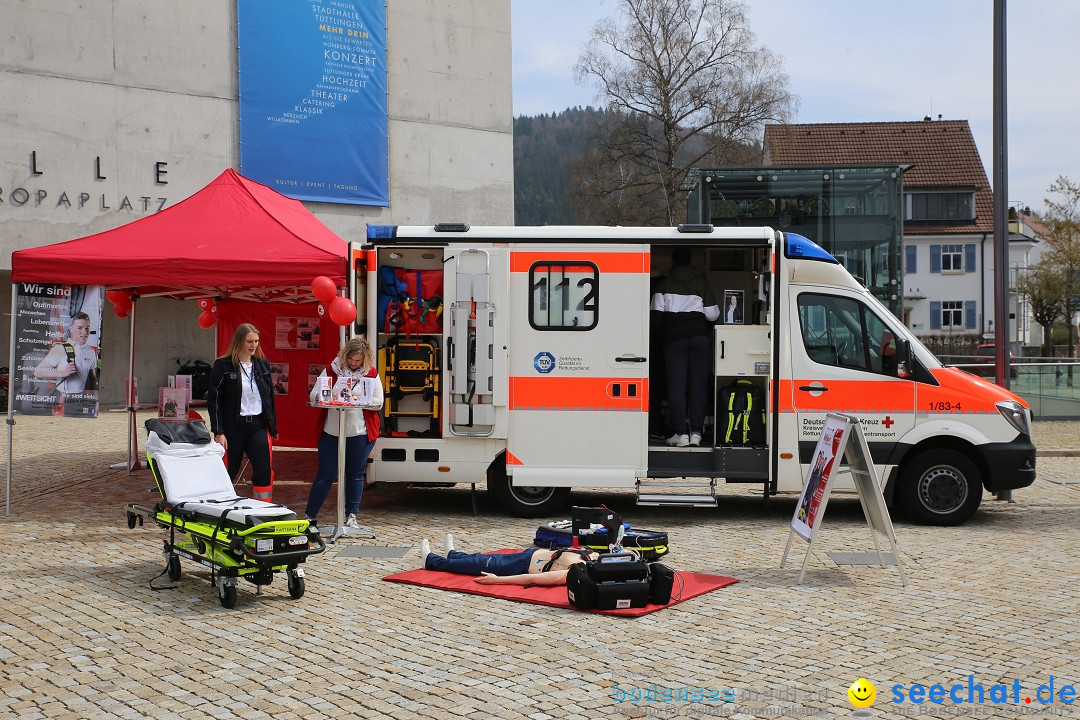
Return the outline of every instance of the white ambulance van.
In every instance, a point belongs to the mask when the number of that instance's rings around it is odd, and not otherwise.
[[[359,328],[379,350],[379,371],[385,385],[384,431],[373,452],[368,477],[383,483],[477,483],[486,477],[488,491],[507,512],[524,518],[557,515],[573,488],[633,489],[639,504],[715,506],[725,483],[761,486],[764,496],[799,492],[826,413],[837,410],[860,418],[889,503],[898,502],[916,522],[941,525],[961,524],[977,510],[983,495],[1027,487],[1036,478],[1029,409],[1024,400],[980,377],[943,365],[831,255],[804,237],[763,227],[714,228],[708,224],[666,228],[582,227],[475,227],[449,224],[423,227],[369,226],[367,243],[353,245],[353,297],[357,299]],[[656,342],[650,343],[651,282],[668,271],[675,246],[689,247],[693,265],[704,275],[720,305],[735,294],[743,310],[742,322],[713,325],[707,424],[699,446],[669,447],[662,436],[649,436],[649,419],[663,422],[663,379]],[[731,398],[750,391],[763,406],[753,438],[739,431]]]

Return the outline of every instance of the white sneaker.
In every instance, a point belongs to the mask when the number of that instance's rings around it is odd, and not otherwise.
[[[430,544],[426,538],[423,538],[420,545],[421,561],[421,568],[425,568],[427,556],[431,554]]]
[[[356,514],[351,513],[346,516],[345,523],[344,523],[346,527],[355,528],[360,528],[356,518]]]
[[[451,534],[447,534],[445,538],[445,550],[448,552],[455,550],[453,538]]]
[[[701,433],[693,432],[689,434],[689,446],[700,446],[702,437]]]
[[[687,447],[690,443],[688,434],[674,434],[666,440],[667,445],[675,447]]]

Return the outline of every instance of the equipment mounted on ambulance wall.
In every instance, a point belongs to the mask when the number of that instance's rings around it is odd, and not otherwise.
[[[900,503],[917,523],[945,525],[961,524],[977,510],[984,492],[1003,493],[1030,485],[1036,475],[1028,406],[1011,392],[955,368],[945,367],[830,254],[803,236],[762,227],[483,227],[456,224],[429,226],[368,226],[368,243],[353,245],[352,297],[366,297],[368,338],[377,348],[389,400],[384,411],[398,426],[377,442],[368,473],[377,482],[474,484],[486,477],[487,491],[510,513],[525,517],[549,516],[564,506],[572,487],[633,489],[639,504],[716,506],[719,487],[735,483],[759,485],[764,496],[799,492],[826,414],[837,409],[861,421],[888,501]],[[669,271],[672,247],[684,246],[716,298],[734,298],[744,312],[710,328],[708,416],[700,446],[672,447],[649,438],[649,417],[663,425],[666,381],[660,349],[650,344],[651,281]],[[414,308],[428,304],[428,315],[400,325],[387,316],[393,302]],[[428,325],[434,297],[445,310]],[[850,478],[839,477],[837,490],[854,489]]]

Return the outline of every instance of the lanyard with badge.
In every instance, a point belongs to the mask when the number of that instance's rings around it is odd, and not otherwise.
[[[253,362],[245,364],[240,362],[241,376],[242,402],[242,408],[250,408],[253,415],[261,411],[261,399],[254,375],[254,366]]]

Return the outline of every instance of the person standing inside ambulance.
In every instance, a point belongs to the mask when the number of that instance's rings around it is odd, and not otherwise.
[[[253,499],[272,502],[273,472],[272,467],[272,439],[277,439],[276,418],[270,365],[260,346],[260,334],[253,324],[244,323],[237,328],[226,354],[216,359],[211,370],[207,399],[207,405],[212,432],[216,441],[225,448],[229,475],[234,481],[241,470],[243,457],[246,453],[252,468]]]
[[[690,265],[692,255],[688,247],[679,246],[672,249],[672,268],[658,286],[652,298],[651,310],[657,311],[663,334],[669,420],[675,433],[665,441],[670,447],[700,446],[706,412],[710,358],[710,327],[720,318],[720,309],[704,276]]]

